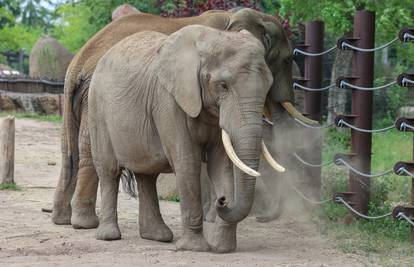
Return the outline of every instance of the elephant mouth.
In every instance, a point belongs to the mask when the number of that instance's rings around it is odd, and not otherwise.
[[[222,137],[223,145],[225,149],[226,153],[235,166],[245,173],[251,176],[255,177],[259,177],[261,174],[255,170],[249,167],[244,163],[243,163],[237,155],[233,147],[230,137],[224,129],[222,129]],[[284,172],[285,168],[274,160],[270,153],[269,152],[263,140],[262,140],[261,144],[262,148],[262,153],[264,157],[269,164],[272,168],[279,172]]]

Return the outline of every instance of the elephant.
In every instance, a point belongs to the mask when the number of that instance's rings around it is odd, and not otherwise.
[[[119,181],[123,169],[133,172],[137,179],[140,198],[139,205],[139,231],[143,238],[161,241],[172,241],[172,232],[164,222],[160,213],[156,189],[156,179],[159,174],[174,172],[177,178],[183,233],[175,246],[180,250],[209,251],[229,252],[236,248],[236,225],[249,214],[253,202],[261,149],[267,155],[262,138],[262,115],[267,95],[273,81],[273,76],[265,61],[265,50],[261,42],[245,29],[239,32],[226,32],[199,25],[189,25],[168,36],[156,32],[146,31],[129,36],[112,47],[99,61],[91,81],[88,97],[89,102],[88,121],[93,162],[101,184],[101,214],[96,234],[96,239],[113,240],[122,238],[117,221],[117,200]],[[210,232],[210,245],[203,235],[203,212],[201,200],[200,171],[204,154],[207,158],[208,174],[212,180],[227,180],[221,184],[235,187],[220,190],[216,204],[219,219],[214,230]],[[290,52],[278,56],[289,57]]]
[[[95,70],[98,60],[115,44],[126,37],[139,32],[149,30],[169,35],[185,26],[194,24],[203,25],[226,31],[238,31],[245,29],[253,34],[265,47],[265,59],[273,75],[273,83],[266,99],[266,107],[271,117],[276,117],[280,110],[281,104],[294,116],[308,123],[313,123],[298,112],[291,103],[294,101],[292,86],[292,77],[291,72],[292,54],[290,46],[281,24],[276,18],[251,9],[243,9],[234,13],[222,11],[208,11],[197,17],[183,18],[165,18],[145,13],[128,15],[110,23],[89,40],[76,55],[69,66],[65,80],[64,90],[65,94],[64,113],[64,122],[62,132],[62,166],[58,183],[54,195],[52,221],[56,224],[71,224],[75,228],[93,228],[98,226],[98,219],[95,209],[96,196],[98,185],[97,175],[92,163],[87,115],[88,111],[88,91],[91,78]],[[290,55],[285,57],[280,55]]]

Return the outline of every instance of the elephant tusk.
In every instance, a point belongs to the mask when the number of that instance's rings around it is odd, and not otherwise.
[[[269,164],[272,168],[279,172],[285,172],[285,168],[275,161],[268,150],[263,140],[262,141],[262,152],[264,157]]]
[[[260,173],[256,171],[249,167],[240,160],[236,154],[232,145],[230,137],[223,128],[222,130],[222,137],[223,145],[225,149],[226,153],[235,166],[239,168],[242,171],[251,176],[257,177],[260,176]]]
[[[295,108],[291,102],[287,101],[286,102],[282,102],[281,104],[286,111],[292,116],[297,119],[303,122],[304,123],[312,125],[319,124],[317,121],[309,119],[304,116]]]

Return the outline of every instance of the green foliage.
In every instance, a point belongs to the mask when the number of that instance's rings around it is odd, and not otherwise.
[[[176,203],[180,202],[180,199],[178,195],[172,195],[168,197],[162,198],[161,196],[160,199],[161,200],[174,202],[178,202]]]
[[[348,210],[343,206],[331,202],[322,206],[318,214],[321,221],[321,232],[336,240],[336,244],[339,248],[348,253],[365,253],[369,256],[375,253],[396,257],[395,253],[408,254],[412,252],[411,246],[408,242],[409,236],[409,224],[404,221],[395,221],[390,217],[379,220],[356,220],[348,226],[342,223],[348,215]],[[373,216],[388,213],[398,204],[409,203],[411,188],[411,178],[391,174],[371,180],[371,200],[369,206],[369,215]],[[391,169],[395,162],[402,160],[410,160],[412,156],[412,134],[393,130],[386,133],[373,135],[372,154],[372,173],[376,173]],[[324,199],[332,196],[333,192],[347,191],[349,172],[341,167],[332,165],[322,169],[324,182]],[[335,152],[346,152],[350,151],[349,144],[350,130],[337,131],[333,128],[325,134],[323,153],[324,160],[330,160]]]
[[[1,28],[7,25],[14,24],[15,18],[12,13],[5,8],[4,7],[0,7],[0,28]]]
[[[20,191],[22,190],[19,186],[14,183],[2,183],[4,184],[0,184],[0,190],[7,190]]]
[[[50,6],[54,4],[54,1],[50,0],[18,0],[20,9],[20,14],[21,24],[29,26],[36,28],[41,28],[46,30],[52,27],[53,21],[56,15],[45,6],[49,5]]]
[[[279,14],[278,13],[278,11],[281,7],[281,5],[279,0],[261,0],[260,3],[263,9],[263,12],[273,15]]]
[[[42,34],[42,30],[39,28],[34,28],[21,24],[16,24],[13,26],[7,26],[1,29],[0,30],[0,51],[10,50],[12,51],[16,51],[20,49],[25,49],[26,53],[29,52],[37,40]]]
[[[60,16],[60,20],[56,22],[53,34],[66,48],[73,52],[78,51],[91,36],[96,33],[100,29],[96,25],[89,23],[89,20],[92,16],[92,11],[82,2],[76,4],[66,4],[62,5],[58,8],[56,12]]]
[[[0,117],[4,117],[10,115],[14,116],[15,118],[22,119],[30,119],[44,121],[59,123],[62,123],[63,121],[63,117],[58,115],[41,115],[33,113],[33,114],[20,113],[10,112],[0,112]]]
[[[54,17],[53,12],[47,9],[44,4],[45,3],[38,0],[0,0],[0,51],[17,51],[20,49],[24,49],[26,53],[29,53],[34,44],[42,34],[46,33],[51,27]],[[5,59],[0,57],[0,62],[5,63]],[[50,5],[51,1],[47,0],[46,2]]]
[[[376,12],[376,24],[378,40],[386,40],[396,36],[400,28],[404,26],[412,25],[414,20],[412,15],[413,7],[409,0],[391,0],[378,2],[374,0],[346,0],[342,1],[330,0],[312,0],[306,1],[284,0],[279,0],[281,6],[280,11],[282,16],[289,16],[293,24],[314,20],[324,20],[327,32],[338,34],[339,36],[352,30],[353,21],[355,10],[362,9],[372,10]]]
[[[0,29],[6,26],[11,26],[15,23],[15,19],[20,13],[20,1],[0,0]]]
[[[55,23],[55,27],[52,34],[67,48],[72,52],[76,52],[97,32],[111,22],[111,15],[113,10],[118,6],[122,4],[130,4],[134,6],[139,10],[143,12],[153,13],[157,13],[154,7],[154,0],[148,0],[143,1],[133,0],[113,0],[109,1],[91,0],[85,0],[74,3],[70,2],[61,5],[57,8],[56,12],[60,19]]]
[[[111,16],[114,9],[120,5],[125,4],[129,4],[133,6],[142,12],[148,13],[159,14],[158,10],[155,8],[156,2],[155,0],[110,0],[106,1],[96,0],[85,0],[81,2],[91,11],[91,15],[88,20],[88,22],[94,25],[97,30],[101,29],[103,27],[111,21]]]

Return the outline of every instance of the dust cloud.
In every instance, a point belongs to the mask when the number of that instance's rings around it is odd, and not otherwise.
[[[277,219],[282,215],[287,217],[292,220],[305,220],[309,218],[311,212],[316,206],[307,202],[293,189],[293,185],[309,199],[319,201],[320,197],[321,182],[318,178],[318,171],[317,169],[304,166],[294,155],[295,152],[302,158],[311,163],[316,164],[320,163],[320,153],[318,156],[318,150],[321,145],[322,139],[321,131],[313,129],[308,129],[298,123],[287,114],[283,112],[274,122],[274,126],[264,125],[264,140],[274,158],[286,168],[285,173],[279,173],[274,170],[265,162],[264,158],[261,159],[260,168],[261,177],[257,179],[257,183],[256,196],[251,215],[255,215],[258,222],[267,222]]]

